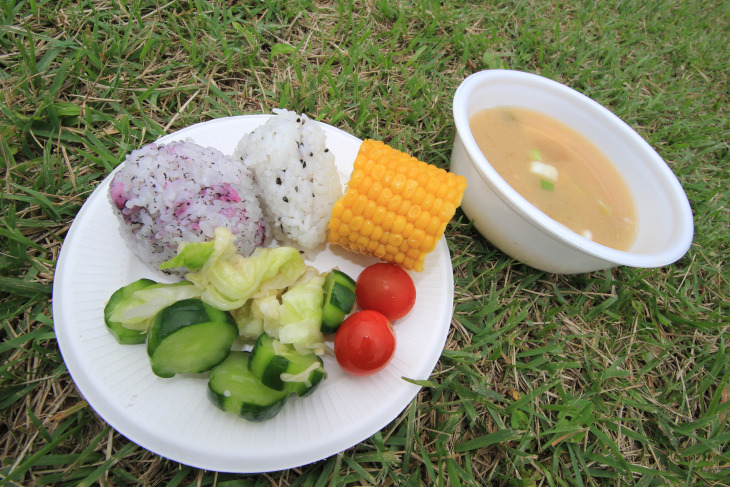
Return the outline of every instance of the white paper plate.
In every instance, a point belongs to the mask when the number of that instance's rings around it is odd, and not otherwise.
[[[441,355],[450,324],[453,304],[453,271],[445,237],[427,258],[424,272],[412,273],[417,289],[417,304],[408,316],[396,322],[397,348],[393,361],[382,372],[366,378],[346,375],[332,357],[325,357],[326,379],[311,396],[290,400],[276,417],[263,423],[252,423],[217,409],[207,398],[207,378],[203,375],[160,379],[151,372],[144,345],[118,345],[103,323],[103,307],[113,291],[143,276],[161,281],[167,279],[140,262],[126,247],[119,234],[119,228],[107,196],[111,176],[106,178],[91,195],[71,226],[58,259],[53,292],[53,311],[56,336],[67,367],[80,392],[97,413],[120,433],[146,449],[184,464],[213,471],[247,473],[281,470],[311,463],[342,451],[366,439],[398,417],[420,389],[402,378],[427,379]],[[266,121],[270,114],[224,118],[198,124],[161,138],[160,142],[190,139],[199,144],[214,147],[230,155],[241,136]],[[356,279],[362,269],[376,260],[349,253],[337,247],[324,246],[304,255],[307,262],[323,271],[336,266]],[[348,180],[361,140],[323,123],[329,149],[334,152],[342,181]]]

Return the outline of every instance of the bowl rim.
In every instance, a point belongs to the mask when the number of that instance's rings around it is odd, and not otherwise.
[[[593,257],[619,265],[638,267],[658,267],[670,264],[684,256],[691,245],[694,235],[694,225],[692,211],[686,194],[676,176],[666,163],[644,138],[611,111],[591,98],[559,82],[537,74],[516,70],[490,69],[473,73],[462,81],[455,93],[452,106],[456,130],[476,172],[486,184],[490,186],[501,200],[533,225],[557,240]],[[537,91],[557,93],[584,107],[599,116],[601,122],[612,125],[646,153],[646,158],[663,180],[662,186],[669,192],[678,212],[677,229],[673,237],[661,251],[653,253],[635,253],[616,249],[591,241],[545,214],[510,186],[489,163],[478,147],[469,127],[467,114],[468,108],[467,100],[475,88],[487,83],[511,81],[528,82]]]

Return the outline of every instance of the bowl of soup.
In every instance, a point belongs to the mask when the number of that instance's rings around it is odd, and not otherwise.
[[[651,146],[629,126],[602,105],[563,84],[535,74],[508,70],[486,70],[471,75],[462,82],[454,95],[453,112],[456,130],[450,170],[466,177],[468,182],[461,208],[481,234],[506,254],[534,268],[553,273],[566,274],[582,273],[619,266],[654,268],[671,264],[685,255],[692,242],[694,229],[692,213],[686,194],[673,172]]]

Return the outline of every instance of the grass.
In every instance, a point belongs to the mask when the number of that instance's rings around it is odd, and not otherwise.
[[[730,232],[728,74],[730,7],[727,2],[663,0],[508,2],[366,1],[158,2],[6,0],[0,2],[0,198],[0,485],[334,486],[339,485],[580,485],[730,485],[730,392],[728,236]],[[452,326],[442,358],[416,399],[397,419],[371,438],[335,456],[300,468],[260,475],[232,475],[198,470],[161,458],[126,440],[101,420],[79,394],[68,375],[54,337],[51,294],[55,263],[69,225],[93,189],[131,150],[187,125],[217,117],[270,111],[279,106],[301,111],[362,138],[379,138],[426,161],[447,168],[454,129],[450,112],[452,95],[462,79],[476,70],[499,67],[534,72],[563,82],[604,104],[638,131],[663,156],[685,188],[695,213],[696,235],[689,253],[675,264],[658,269],[616,269],[575,276],[557,276],[537,271],[510,259],[481,238],[459,211],[447,230],[456,286]]]

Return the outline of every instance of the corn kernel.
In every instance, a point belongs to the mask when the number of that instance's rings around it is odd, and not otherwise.
[[[365,219],[362,224],[362,225],[360,229],[360,234],[365,237],[370,237],[372,234],[375,227],[374,223],[370,220],[369,219]]]
[[[369,242],[369,240],[368,238],[364,236],[360,236],[357,240],[357,244],[360,249],[365,249],[367,246]]]
[[[378,242],[381,240],[384,234],[385,233],[381,225],[376,225],[373,230],[371,234],[371,240]]]
[[[364,218],[362,216],[358,215],[354,216],[349,226],[354,232],[359,232],[359,231],[362,226],[364,222]]]
[[[383,221],[382,225],[385,231],[390,231],[391,229],[396,216],[396,214],[392,212],[387,212]]]
[[[408,242],[411,247],[418,248],[421,246],[425,237],[425,233],[424,230],[416,228],[413,232],[409,238]]]
[[[383,189],[382,183],[380,181],[374,180],[372,185],[370,187],[367,192],[367,197],[372,200],[376,200],[377,198],[381,193]]]
[[[368,200],[366,207],[363,212],[363,216],[368,219],[372,219],[375,212],[378,207],[377,203],[371,200]]]
[[[388,237],[388,242],[389,244],[395,246],[393,247],[400,247],[404,240],[403,236],[401,234],[395,233],[391,233],[389,239]],[[399,248],[395,251],[401,250]]]
[[[423,200],[426,195],[426,193],[423,187],[419,186],[415,189],[412,199],[411,197],[411,199],[413,204],[417,205],[421,205],[421,204]]]
[[[377,205],[387,207],[389,203],[393,198],[393,194],[391,189],[387,187],[384,187],[378,196],[375,199]]]
[[[407,222],[402,232],[403,237],[407,239],[411,234],[415,227],[414,227],[413,223],[409,222]]]
[[[385,208],[386,207],[378,206],[374,213],[372,217],[373,222],[377,225],[381,225],[384,220],[387,213],[387,209]]]
[[[399,195],[394,195],[385,204],[389,211],[398,212],[398,210],[403,200],[401,196]]]
[[[405,189],[407,181],[407,177],[402,173],[398,173],[393,176],[390,184],[392,189],[394,193],[399,194]]]
[[[425,229],[430,221],[431,220],[431,216],[429,212],[427,211],[422,211],[419,215],[417,219],[415,220],[414,225],[416,228]]]
[[[434,249],[436,245],[437,240],[431,235],[426,235],[423,240],[421,247],[420,247],[422,251],[427,253]]]
[[[408,211],[407,217],[409,221],[416,221],[416,220],[421,213],[422,211],[421,207],[418,205],[411,205]]]
[[[440,212],[440,216],[441,220],[445,222],[450,220],[454,216],[456,209],[454,205],[448,202],[444,202]]]
[[[353,204],[352,208],[353,214],[358,215],[362,215],[369,201],[366,195],[358,194]]]
[[[372,167],[371,171],[370,171],[374,180],[377,180],[382,181],[387,169],[384,165],[380,164],[374,164]]]
[[[397,233],[402,233],[404,229],[407,222],[405,218],[401,215],[396,215],[394,219],[391,231]]]
[[[418,182],[413,179],[408,179],[403,190],[403,197],[412,199],[413,198],[417,188],[418,188]]]
[[[441,225],[441,220],[436,216],[434,216],[430,218],[430,219],[427,226],[425,228],[426,233],[432,235],[433,235],[437,234],[439,229]]]
[[[420,205],[424,210],[432,210],[432,206],[435,200],[434,194],[430,193],[426,193]]]
[[[354,189],[355,189],[362,194],[368,194],[369,190],[373,183],[373,179],[369,175],[364,177],[363,177],[359,184],[356,185],[352,183],[352,179],[349,186]]]

